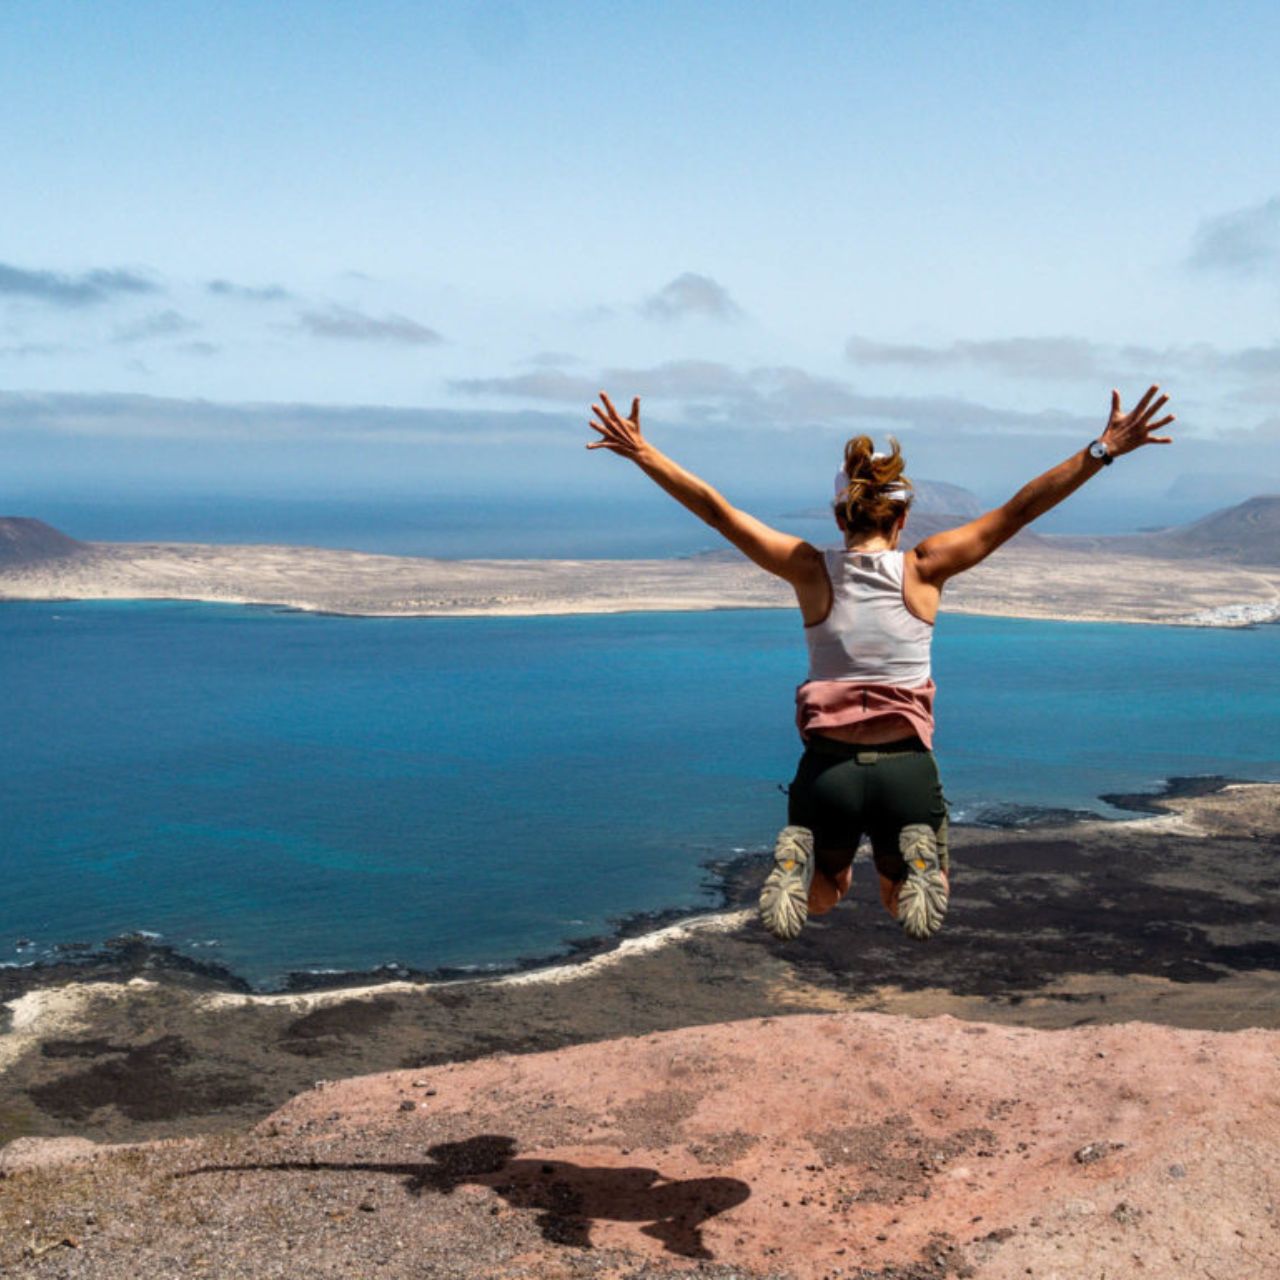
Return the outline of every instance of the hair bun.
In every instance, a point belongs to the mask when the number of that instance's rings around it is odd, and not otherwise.
[[[848,532],[855,534],[872,533],[887,534],[901,516],[911,497],[911,484],[904,474],[905,465],[899,441],[889,436],[891,451],[887,454],[876,451],[870,437],[861,435],[852,438],[845,444],[843,469],[836,476],[836,506]]]

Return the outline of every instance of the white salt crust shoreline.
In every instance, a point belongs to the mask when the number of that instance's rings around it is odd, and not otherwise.
[[[193,998],[196,1009],[211,1012],[253,1006],[284,1009],[299,1016],[325,1006],[366,997],[433,990],[469,985],[523,986],[547,983],[560,984],[588,978],[631,958],[669,946],[699,934],[728,932],[746,923],[752,913],[746,909],[697,915],[636,937],[623,939],[610,949],[583,961],[552,963],[539,968],[499,975],[430,981],[403,981],[335,987],[311,992],[254,993],[214,992]],[[9,1030],[0,1035],[0,1071],[41,1040],[72,1034],[83,1027],[87,1010],[97,1001],[120,999],[164,985],[153,979],[135,978],[127,982],[71,982],[62,986],[37,988],[7,1003],[10,1016]]]

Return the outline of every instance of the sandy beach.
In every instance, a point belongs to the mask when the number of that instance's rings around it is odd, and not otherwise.
[[[168,543],[85,543],[74,553],[28,563],[0,563],[0,600],[183,600],[262,605],[357,616],[506,616],[795,607],[791,590],[732,551],[661,560],[444,560],[287,546],[234,546]],[[1029,618],[1161,624],[1238,626],[1280,619],[1280,566],[1163,558],[1067,540],[1037,538],[1015,542],[947,588],[945,611]]]

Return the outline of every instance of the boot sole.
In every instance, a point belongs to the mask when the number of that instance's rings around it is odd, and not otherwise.
[[[759,915],[764,926],[773,936],[787,942],[798,936],[807,920],[809,891],[813,873],[813,835],[806,827],[788,826],[778,836],[774,853],[774,865],[761,890],[759,901]]]
[[[903,931],[916,940],[925,941],[936,935],[943,925],[949,904],[949,894],[942,870],[937,837],[932,829],[922,824],[914,824],[903,829],[900,838],[900,846],[907,868],[907,875],[900,888],[898,902],[898,919]]]

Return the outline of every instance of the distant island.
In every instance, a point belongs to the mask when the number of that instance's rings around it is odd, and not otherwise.
[[[267,605],[354,616],[508,616],[789,607],[794,603],[789,589],[730,550],[687,557],[638,560],[448,560],[291,546],[80,542],[30,517],[0,517],[0,600],[178,600]],[[1263,495],[1182,526],[1147,533],[1101,537],[1021,534],[986,563],[950,584],[943,604],[947,612],[1030,618],[1235,627],[1280,621],[1280,495]],[[940,492],[913,514],[907,530],[909,543],[973,517],[950,486],[935,486]],[[936,511],[940,495],[967,509],[955,512]]]

